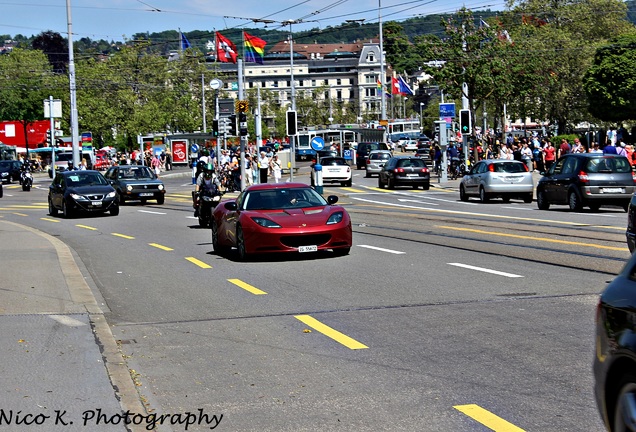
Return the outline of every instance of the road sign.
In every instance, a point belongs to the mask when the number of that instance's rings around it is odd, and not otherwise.
[[[348,149],[343,151],[343,157],[347,160],[352,160],[353,158],[353,154],[352,150]]]
[[[196,144],[192,144],[190,148],[192,154],[193,153],[198,153],[199,149],[198,145]]]
[[[235,110],[241,113],[245,113],[248,111],[248,107],[249,105],[247,100],[237,100],[235,104]]]
[[[214,78],[216,79],[212,79],[209,84],[211,89],[216,90],[221,88],[223,83],[220,79],[218,79]]]
[[[315,137],[311,140],[310,144],[311,148],[316,151],[319,151],[323,149],[325,145],[324,139],[320,137]]]
[[[455,118],[456,114],[455,113],[455,104],[453,103],[440,103],[439,106],[439,116],[443,118]]]

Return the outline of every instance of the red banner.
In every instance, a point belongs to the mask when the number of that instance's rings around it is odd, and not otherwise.
[[[172,145],[173,163],[187,163],[187,141],[172,141]]]

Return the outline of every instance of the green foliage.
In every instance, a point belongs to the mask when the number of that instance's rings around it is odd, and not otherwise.
[[[584,85],[588,100],[590,113],[602,121],[615,122],[636,119],[636,34],[630,34],[615,39],[613,43],[598,48],[594,57],[594,62],[585,75]]]

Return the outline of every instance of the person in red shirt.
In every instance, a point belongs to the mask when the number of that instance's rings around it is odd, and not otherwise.
[[[550,169],[553,164],[555,163],[556,157],[556,149],[553,144],[549,141],[548,140],[548,144],[543,150],[544,154],[544,158],[546,171]]]
[[[566,139],[562,139],[559,149],[557,157],[559,158],[571,152],[571,147],[567,140]]]

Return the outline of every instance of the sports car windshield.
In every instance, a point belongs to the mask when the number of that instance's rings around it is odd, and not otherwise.
[[[247,193],[243,199],[242,206],[242,210],[274,210],[323,206],[327,205],[325,199],[312,188],[290,188],[286,189],[279,189],[252,191]]]

